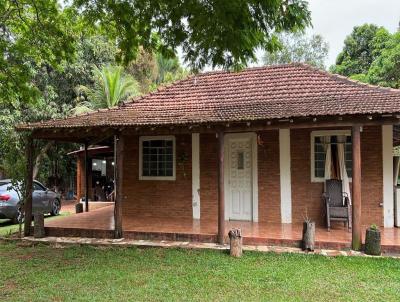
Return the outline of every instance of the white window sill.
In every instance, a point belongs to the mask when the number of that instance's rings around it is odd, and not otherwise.
[[[175,181],[176,179],[176,177],[174,176],[141,176],[140,175],[139,180],[149,180],[166,181]]]

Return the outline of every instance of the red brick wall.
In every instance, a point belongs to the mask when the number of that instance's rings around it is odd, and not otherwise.
[[[279,152],[279,130],[274,130],[272,131],[267,131],[258,133],[258,187],[259,191],[258,195],[259,201],[259,222],[281,223],[280,202],[280,175]]]
[[[177,160],[185,153],[188,159],[183,165],[178,161],[176,171],[176,181],[138,180],[139,165],[138,144],[139,140],[138,136],[129,137],[125,148],[124,183],[124,193],[127,197],[123,204],[123,213],[130,216],[135,215],[161,217],[192,218],[191,143],[191,135],[176,135]],[[323,191],[323,183],[311,183],[310,142],[311,129],[292,129],[291,134],[292,216],[294,224],[302,222],[307,210],[307,215],[320,224],[324,224],[324,210],[321,195]],[[281,223],[280,213],[279,142],[279,134],[278,130],[258,132],[259,137],[258,154],[259,222]],[[364,127],[361,137],[362,150],[362,182],[363,224],[369,224],[374,223],[383,224],[382,208],[378,205],[382,200],[382,140],[380,127]],[[201,215],[202,219],[217,221],[217,176],[218,171],[217,140],[215,134],[200,134],[200,187]]]
[[[191,148],[191,135],[176,135],[176,156],[177,160],[176,169],[176,181],[146,180],[139,180],[139,136],[127,137],[124,153],[123,190],[126,197],[123,201],[123,216],[160,217],[171,217],[192,219],[192,201]],[[188,159],[185,161],[180,160],[185,154]]]
[[[299,223],[303,221],[303,216],[307,215],[321,225],[325,224],[325,219],[323,214],[325,210],[321,199],[321,195],[323,191],[323,183],[311,183],[311,177],[310,158],[311,160],[310,141],[311,129],[293,129],[291,132],[291,159],[292,203],[292,217],[294,223]],[[382,146],[381,127],[377,126],[372,127],[364,127],[361,137],[362,177],[362,210],[363,224],[383,224],[382,208],[378,205],[382,200]]]
[[[306,215],[311,219],[320,224],[323,222],[323,206],[321,198],[321,194],[323,193],[323,183],[311,183],[311,160],[310,141],[311,129],[292,129],[290,134],[291,140],[291,176],[292,198],[292,223],[301,223]]]

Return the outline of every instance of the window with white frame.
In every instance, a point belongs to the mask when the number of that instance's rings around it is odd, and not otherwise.
[[[143,179],[175,180],[175,137],[171,136],[152,136],[150,137],[140,137],[139,142],[140,147],[139,156],[140,156],[139,161],[140,162],[139,179]]]
[[[337,144],[344,144],[344,155],[346,171],[350,180],[352,176],[352,145],[351,132],[347,130],[329,130],[327,131],[313,131],[311,134],[311,178],[313,182],[323,182],[325,179],[325,169],[326,149],[326,145],[330,143],[331,149],[331,159],[332,163],[333,171],[334,172],[336,164],[338,160],[337,156]]]

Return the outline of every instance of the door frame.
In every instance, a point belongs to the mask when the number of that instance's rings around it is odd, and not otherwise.
[[[245,132],[243,133],[233,133],[225,134],[224,141],[224,158],[225,156],[224,165],[224,187],[225,195],[224,193],[225,216],[225,220],[229,220],[230,214],[230,202],[229,204],[230,196],[229,171],[230,168],[229,165],[230,161],[229,154],[229,140],[237,138],[247,138],[251,140],[252,150],[252,214],[252,222],[258,222],[258,157],[257,134],[254,132]]]

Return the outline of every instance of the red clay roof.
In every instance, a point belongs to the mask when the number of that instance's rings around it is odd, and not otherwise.
[[[26,125],[20,125],[18,129],[59,128],[98,126],[190,124],[224,122],[228,122],[291,118],[309,116],[325,116],[359,114],[377,114],[400,113],[400,90],[379,87],[356,82],[341,76],[331,74],[303,64],[289,64],[246,69],[240,72],[212,72],[196,75],[163,88],[155,92],[124,104],[117,108],[102,110],[88,114],[57,120],[53,120]]]

